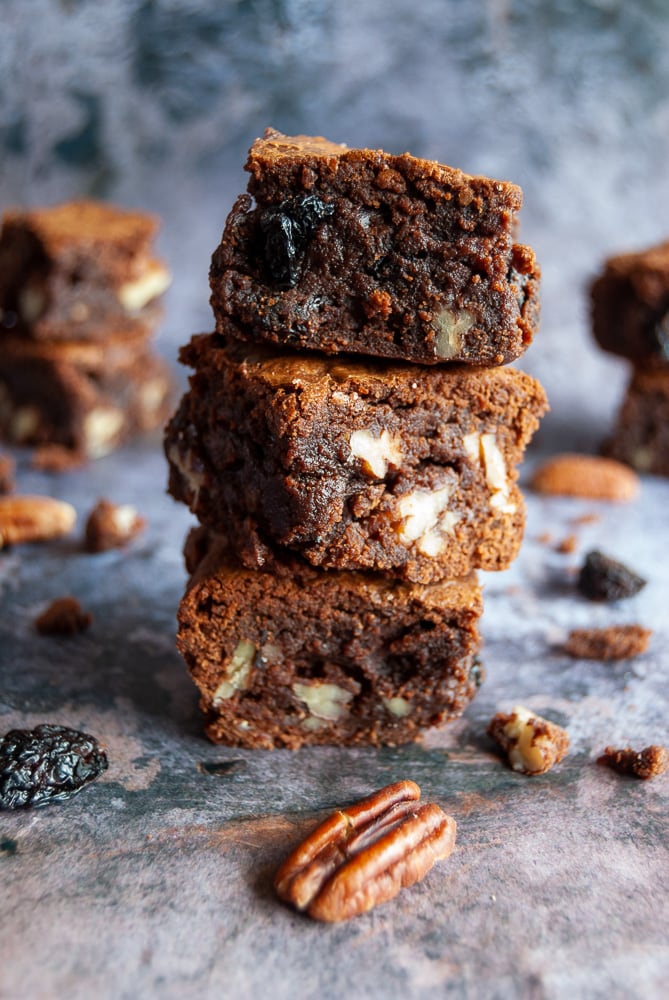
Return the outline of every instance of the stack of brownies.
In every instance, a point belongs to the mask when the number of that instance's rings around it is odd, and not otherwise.
[[[631,379],[612,435],[604,449],[607,454],[631,465],[641,472],[669,476],[669,241],[639,252],[617,255],[609,259],[591,287],[592,325],[595,339],[603,349],[631,361],[633,366]]]
[[[158,225],[154,217],[93,201],[79,201],[42,209],[5,212],[0,240],[0,436],[15,444],[59,446],[76,460],[104,455],[134,433],[155,428],[163,424],[169,404],[170,379],[167,365],[153,353],[151,342],[162,313],[157,299],[171,281],[167,268],[153,254],[152,243]]]
[[[165,436],[172,495],[190,506],[200,522],[186,543],[186,562],[192,576],[180,606],[178,644],[199,689],[208,735],[217,743],[266,748],[321,743],[401,743],[462,712],[480,682],[478,622],[483,606],[475,570],[506,568],[518,552],[525,521],[516,468],[547,404],[540,384],[522,372],[499,366],[519,356],[531,340],[538,318],[538,271],[532,251],[512,241],[521,190],[410,156],[341,147],[321,138],[287,137],[269,129],[248,154],[249,193],[237,198],[209,271],[217,332],[194,337],[180,357],[195,373]]]

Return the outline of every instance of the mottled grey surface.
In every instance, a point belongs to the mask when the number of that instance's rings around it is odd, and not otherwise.
[[[82,553],[78,538],[0,553],[0,730],[52,720],[89,730],[107,744],[111,766],[102,778],[68,803],[0,816],[0,868],[3,891],[0,993],[1,998],[181,998],[219,996],[295,998],[452,996],[477,998],[664,997],[669,973],[669,885],[668,806],[669,774],[648,783],[622,778],[596,765],[595,758],[608,743],[639,747],[668,740],[669,636],[666,613],[669,482],[646,479],[640,499],[627,507],[529,496],[529,526],[521,555],[511,571],[486,577],[484,618],[486,682],[463,718],[415,746],[380,750],[319,748],[298,752],[247,752],[211,746],[201,734],[195,694],[173,645],[175,608],[185,582],[179,550],[190,517],[162,493],[166,470],[157,448],[138,446],[55,480],[22,467],[20,485],[71,499],[83,518],[99,494],[135,503],[150,516],[150,529],[130,550],[93,556]],[[273,899],[271,875],[286,852],[324,811],[402,777],[412,777],[459,822],[456,852],[421,884],[387,905],[346,925],[327,927],[293,914]],[[523,778],[501,764],[484,732],[491,713],[520,702],[567,726],[573,746],[567,760],[543,777]],[[634,661],[612,664],[572,660],[559,649],[568,628],[636,621],[655,630],[649,652]],[[618,606],[595,605],[575,595],[574,572],[585,551],[599,545],[649,578],[645,591]],[[95,615],[91,631],[72,640],[37,637],[32,620],[48,599],[74,592]],[[573,556],[558,555],[552,545],[573,532],[580,543]],[[601,520],[578,526],[574,519],[592,511]],[[537,538],[550,530],[552,543]]]
[[[164,495],[166,471],[158,446],[146,443],[57,479],[20,468],[20,486],[71,499],[83,517],[100,495],[137,504],[151,524],[129,551],[85,556],[76,540],[0,553],[0,730],[51,720],[89,729],[108,745],[111,766],[101,779],[67,804],[0,816],[0,996],[3,1000],[240,997],[310,998],[442,996],[475,1000],[664,997],[669,974],[668,776],[649,783],[622,779],[593,763],[605,744],[669,742],[668,482],[646,479],[640,500],[626,507],[529,497],[528,537],[513,569],[485,581],[486,682],[463,719],[418,745],[399,749],[250,753],[212,747],[201,734],[195,694],[174,647],[174,612],[185,582],[179,551],[190,517]],[[606,253],[662,239],[669,232],[669,7],[661,0],[530,0],[309,2],[305,0],[1,0],[0,204],[47,202],[92,193],[161,212],[161,247],[176,274],[160,344],[171,360],[192,331],[210,329],[206,268],[232,200],[245,183],[241,168],[248,145],[265,125],[434,157],[468,170],[516,180],[526,189],[523,235],[536,249],[544,270],[543,330],[521,365],[544,381],[553,406],[538,438],[541,451],[596,447],[610,421],[625,379],[625,366],[597,352],[588,339],[585,284]],[[323,811],[406,775],[453,813],[460,825],[456,852],[409,893],[346,926],[322,927],[288,912],[272,897],[271,878],[278,861]],[[491,713],[520,701],[567,726],[573,745],[568,759],[544,777],[525,779],[502,766],[483,732]],[[559,647],[570,627],[637,621],[655,631],[649,652],[633,662],[614,665],[571,660]],[[626,561],[651,581],[638,597],[617,607],[595,606],[574,595],[574,569],[594,545]],[[36,637],[31,622],[47,601],[68,591],[78,595],[95,616],[90,632],[70,640]],[[576,531],[579,550],[567,557],[536,538],[549,529],[555,541]],[[573,518],[595,509],[601,520],[575,527]]]

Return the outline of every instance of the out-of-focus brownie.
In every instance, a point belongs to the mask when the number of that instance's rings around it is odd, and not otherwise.
[[[392,155],[379,150],[349,149],[320,137],[286,136],[269,128],[253,145],[245,168],[251,173],[247,194],[236,199],[210,267],[211,300],[219,332],[245,339],[336,353],[350,352],[429,364],[448,361],[497,366],[519,357],[531,341],[538,324],[540,272],[531,248],[514,243],[515,220],[523,198],[520,188],[507,182],[469,176],[458,170],[408,154]]]
[[[168,367],[163,360],[152,353],[145,338],[131,335],[98,342],[35,344],[14,336],[2,339],[0,351],[0,437],[21,445],[61,445],[84,458],[97,458],[109,452],[135,433],[154,429],[162,425],[169,411],[172,382]]]
[[[627,358],[642,366],[669,365],[669,241],[641,251],[613,256],[605,262],[602,272],[593,282],[591,288],[592,326],[595,339],[604,350]]]
[[[251,748],[298,747],[309,744],[398,744],[415,739],[426,729],[459,715],[473,696],[481,678],[477,624],[482,611],[481,592],[475,576],[428,586],[404,584],[377,574],[321,571],[288,554],[275,557],[267,570],[248,570],[237,564],[222,540],[202,547],[203,560],[191,580],[179,608],[177,644],[200,691],[207,733],[214,742]]]
[[[525,513],[515,470],[546,406],[544,391],[534,379],[512,368],[431,367],[417,371],[414,365],[281,353],[224,342],[216,335],[195,337],[182,351],[181,360],[196,369],[190,388],[167,429],[166,450],[171,467],[170,493],[188,505],[202,523],[219,532],[235,524],[234,539],[247,565],[263,564],[266,546],[279,545],[299,552],[313,564],[332,569],[369,569],[424,583],[465,575],[472,569],[503,569],[512,561],[521,542]]]
[[[11,493],[15,487],[15,462],[10,456],[0,453],[0,495]]]
[[[157,228],[157,218],[145,213],[128,211],[101,202],[81,200],[46,208],[5,212],[0,235],[0,342],[4,332],[35,340],[82,340],[106,338],[131,329],[143,334],[153,330],[162,312],[155,301],[170,283],[170,275],[165,265],[153,255],[152,244]]]
[[[607,455],[630,465],[642,473],[669,476],[669,365],[665,368],[657,368],[653,370],[636,369],[631,379],[611,436],[602,449]]]

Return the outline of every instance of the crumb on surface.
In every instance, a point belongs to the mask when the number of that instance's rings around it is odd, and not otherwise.
[[[536,541],[540,544],[545,545],[551,544],[553,540],[552,533],[548,531],[544,531],[536,537]]]
[[[621,749],[607,746],[602,754],[597,759],[597,763],[611,768],[619,773],[631,775],[646,780],[656,777],[669,769],[669,752],[663,745],[651,745],[638,752],[629,747]]]
[[[559,554],[571,554],[576,550],[578,543],[578,537],[574,534],[569,534],[562,539],[556,544],[555,549]]]
[[[80,451],[68,448],[59,444],[52,443],[39,446],[34,451],[31,458],[31,465],[34,469],[45,472],[60,473],[79,468],[86,463],[86,456]]]
[[[92,621],[92,615],[84,610],[76,598],[68,596],[55,599],[35,620],[35,628],[40,635],[52,635],[69,636],[77,634],[87,629]]]
[[[13,492],[15,487],[15,464],[13,459],[9,456],[0,453],[0,495]]]
[[[510,713],[497,713],[491,720],[487,728],[487,734],[500,745],[505,754],[512,769],[527,775],[543,774],[566,756],[569,746],[569,736],[563,728],[539,716],[522,706],[516,705]]]
[[[637,624],[617,625],[599,628],[587,628],[571,630],[564,645],[565,651],[575,658],[602,660],[618,660],[632,658],[646,651],[648,647],[652,631]]]
[[[88,553],[97,553],[125,546],[144,530],[146,522],[131,505],[117,505],[104,498],[99,500],[90,513],[85,526],[84,548]]]

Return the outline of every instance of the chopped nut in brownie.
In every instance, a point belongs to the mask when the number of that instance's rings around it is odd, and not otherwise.
[[[647,581],[632,571],[623,564],[609,557],[596,549],[587,554],[578,578],[578,589],[586,597],[594,601],[614,602],[623,599],[634,596],[645,586]]]
[[[658,776],[669,769],[669,753],[665,747],[660,745],[651,745],[638,752],[630,748],[618,749],[610,746],[606,747],[603,754],[597,759],[597,763],[607,766],[620,773],[632,775],[645,780]]]
[[[13,460],[8,456],[0,454],[0,494],[5,494],[13,492],[15,484],[14,480],[15,464]]]
[[[89,515],[85,528],[85,548],[87,552],[96,553],[122,547],[127,544],[139,534],[146,527],[146,522],[131,505],[116,505],[105,499],[100,499]]]
[[[92,615],[84,610],[77,599],[73,597],[67,596],[55,600],[36,618],[35,623],[36,630],[43,635],[56,635],[67,636],[77,634],[87,629],[92,621]]]
[[[544,773],[566,756],[569,746],[569,738],[567,732],[559,726],[535,714],[523,707],[516,705],[510,714],[498,713],[491,719],[487,729],[488,735],[499,744],[506,754],[510,765],[514,770],[527,775],[535,775]]]
[[[645,629],[637,624],[597,628],[575,629],[570,632],[564,648],[572,657],[601,660],[616,660],[632,658],[646,651],[652,634],[651,630]]]

